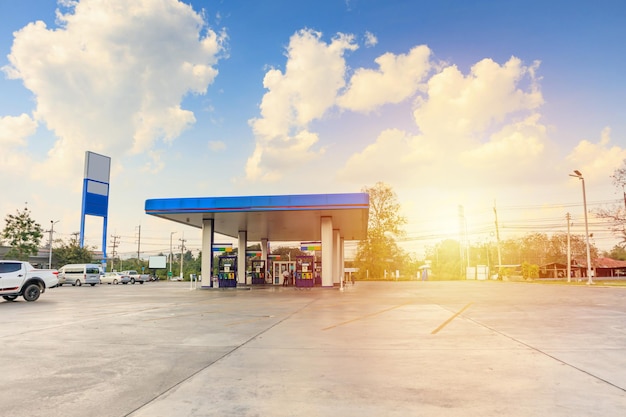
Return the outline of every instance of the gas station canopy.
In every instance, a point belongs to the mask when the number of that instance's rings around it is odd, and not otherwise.
[[[152,199],[146,200],[145,207],[146,214],[199,228],[203,228],[203,220],[214,219],[214,233],[237,238],[239,231],[247,231],[247,241],[260,241],[264,239],[275,241],[321,240],[320,222],[322,217],[331,217],[333,229],[338,229],[345,240],[361,240],[366,238],[367,232],[369,205],[369,195],[365,192],[344,194],[279,195],[273,196],[244,196],[222,197],[180,198]]]

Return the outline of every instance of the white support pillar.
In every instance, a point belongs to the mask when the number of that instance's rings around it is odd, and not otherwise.
[[[247,237],[247,231],[238,231],[238,246],[237,269],[237,283],[243,285],[248,284],[246,276],[246,259]]]
[[[261,259],[265,261],[266,275],[266,277],[271,276],[270,271],[270,266],[268,260],[269,247],[268,240],[267,238],[263,238],[261,241]],[[273,282],[273,277],[272,280]]]
[[[342,277],[340,274],[340,257],[341,259],[340,250],[341,250],[340,245],[340,234],[338,229],[334,229],[333,232],[333,283],[341,286]]]
[[[344,238],[342,237],[340,238],[339,251],[339,270],[341,278],[342,279],[344,279],[345,275],[345,261],[344,242]]]
[[[202,251],[201,274],[202,278],[201,287],[206,288],[210,287],[212,282],[213,258],[214,227],[214,219],[203,219],[202,236]]]
[[[322,265],[322,269],[321,273],[322,277],[322,287],[333,287],[333,232],[332,217],[321,217],[321,227]]]

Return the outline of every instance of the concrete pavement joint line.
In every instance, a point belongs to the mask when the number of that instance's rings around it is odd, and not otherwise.
[[[262,320],[267,319],[270,317],[268,316],[264,316],[262,317],[257,317],[257,318],[240,321],[233,322],[224,324],[224,327],[229,327],[241,324],[244,324],[256,322]]]
[[[142,321],[154,321],[171,319],[175,319],[183,317],[192,317],[197,316],[203,314],[210,314],[219,313],[223,311],[217,310],[209,310],[207,311],[198,312],[183,314],[173,314],[169,316],[167,316],[152,318],[143,319]]]
[[[412,300],[411,302],[409,302],[398,305],[382,310],[362,316],[330,326],[326,327],[321,330],[324,331],[332,329],[341,326],[367,318],[375,316],[391,310],[396,309],[410,304],[414,304]]]
[[[464,307],[463,307],[460,311],[456,313],[438,327],[430,333],[432,334],[436,334],[446,326],[453,320],[461,314],[470,307],[473,303],[469,303]]]
[[[231,355],[257,338],[275,327],[306,308],[318,299],[313,299],[311,301],[272,325],[249,338],[248,340],[228,351],[214,361],[202,367],[176,383],[151,399],[123,416],[124,417],[128,417],[138,411],[142,408],[155,401],[164,395],[168,392],[186,382],[201,372]]]
[[[532,346],[527,343],[520,340],[512,336],[508,335],[474,319],[469,318],[467,319],[479,325],[511,340],[519,344],[537,352],[554,360],[560,363],[576,370],[605,383],[618,389],[626,393],[626,388],[620,386],[581,368],[574,365],[552,355],[536,347]]]

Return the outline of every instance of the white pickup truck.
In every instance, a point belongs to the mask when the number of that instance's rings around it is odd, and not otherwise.
[[[130,282],[131,284],[135,284],[135,282],[140,282],[138,283],[143,284],[145,282],[150,281],[150,275],[144,274],[140,274],[135,270],[128,270],[120,272],[123,275],[128,275],[130,278]]]
[[[36,301],[39,297],[48,288],[56,287],[58,283],[58,271],[54,269],[37,269],[27,262],[11,260],[0,260],[0,294],[6,301],[14,301],[18,296],[22,296],[27,301]]]

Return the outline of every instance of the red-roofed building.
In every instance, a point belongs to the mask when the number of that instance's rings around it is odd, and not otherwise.
[[[595,277],[622,277],[626,276],[626,261],[622,261],[604,257],[593,259],[592,264],[596,271]]]
[[[594,277],[626,277],[626,261],[622,261],[604,257],[600,257],[592,260],[592,267],[594,270]],[[540,267],[539,274],[539,278],[566,278],[567,274],[567,264],[553,262]],[[571,264],[572,278],[586,278],[587,272],[586,259],[572,259]]]

